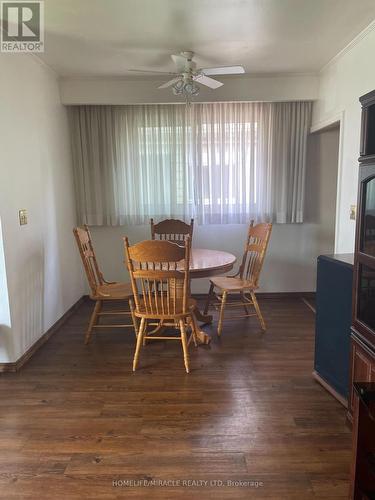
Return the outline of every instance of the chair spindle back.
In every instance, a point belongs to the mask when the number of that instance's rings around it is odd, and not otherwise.
[[[130,275],[136,309],[136,314],[152,317],[165,316],[169,317],[178,314],[188,313],[189,273],[190,249],[190,239],[188,235],[185,241],[181,241],[182,245],[170,241],[158,240],[143,241],[130,247],[128,239],[124,237],[126,261]]]
[[[240,278],[252,282],[254,286],[258,286],[259,277],[263,264],[270,237],[272,228],[272,223],[260,223],[254,226],[254,221],[252,220],[249,227],[247,239],[239,272]]]
[[[194,219],[191,219],[190,225],[181,220],[175,219],[167,219],[155,224],[153,219],[150,220],[151,228],[151,234],[152,240],[166,240],[178,243],[179,244],[183,243],[187,236],[191,237],[190,238],[190,242],[192,240],[194,224]]]
[[[104,282],[102,273],[100,271],[93,247],[90,233],[87,224],[82,227],[73,228],[73,232],[79,249],[80,254],[87,278],[92,294],[95,295],[98,287]]]

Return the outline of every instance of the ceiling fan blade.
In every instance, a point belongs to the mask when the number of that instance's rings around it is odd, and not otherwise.
[[[179,73],[184,72],[186,68],[187,58],[181,55],[176,55],[172,54],[171,57]]]
[[[214,89],[221,87],[223,83],[216,80],[207,76],[202,74],[199,74],[192,79],[196,80],[199,83],[209,87],[209,88]]]
[[[158,85],[158,89],[161,89],[169,87],[175,84],[176,83],[182,79],[180,77],[176,77],[163,84],[159,86]]]
[[[246,72],[242,66],[222,66],[224,67],[207,68],[201,69],[202,73],[205,75],[219,75],[238,74],[242,74]]]
[[[126,70],[130,72],[143,73],[155,74],[172,75],[176,75],[179,74],[175,72],[157,71],[151,70],[133,69],[128,69]]]

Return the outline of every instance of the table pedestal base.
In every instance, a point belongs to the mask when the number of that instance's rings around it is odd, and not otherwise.
[[[206,315],[202,313],[199,309],[197,305],[195,305],[192,316],[193,323],[192,328],[194,329],[194,333],[197,344],[202,344],[206,345],[210,343],[211,338],[208,334],[201,330],[199,326],[198,321],[204,324],[212,323],[213,318],[212,315]],[[176,297],[181,298],[183,297],[183,285],[181,280],[170,279],[171,296],[176,295]],[[189,286],[188,295],[191,296],[190,286],[191,282],[190,281]]]
[[[194,325],[193,326],[196,338],[198,344],[208,345],[211,341],[211,337],[207,333],[200,329],[199,324],[198,326],[198,321],[205,323],[212,323],[212,316],[202,314],[198,307],[195,307],[193,313],[192,317]]]
[[[202,314],[198,308],[199,307],[195,307],[192,315],[194,332],[198,344],[203,344],[208,345],[211,341],[211,337],[205,332],[199,328],[198,321],[202,321],[202,319],[200,318],[205,318],[203,321],[205,323],[210,323],[212,320],[212,316],[206,316]]]
[[[212,323],[213,320],[213,316],[211,315],[207,315],[203,313],[197,308],[194,311],[194,313],[198,321],[205,324],[208,324]]]

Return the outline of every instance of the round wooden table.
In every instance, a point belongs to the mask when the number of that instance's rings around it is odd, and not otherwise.
[[[209,277],[226,273],[232,269],[236,261],[236,257],[232,254],[227,252],[207,249],[198,249],[192,248],[191,252],[190,267],[190,279]],[[212,315],[205,315],[196,307],[194,311],[194,319],[203,323],[212,323]],[[212,338],[198,327],[195,320],[197,336],[200,343],[204,344],[208,344]]]
[[[204,278],[222,274],[231,270],[236,261],[236,257],[232,254],[227,252],[207,249],[198,249],[192,248],[191,252],[190,267],[190,278]]]

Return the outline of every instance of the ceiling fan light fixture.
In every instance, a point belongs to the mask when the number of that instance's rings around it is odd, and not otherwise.
[[[164,89],[171,88],[174,95],[184,97],[187,104],[191,102],[192,98],[199,94],[200,85],[207,88],[214,90],[225,85],[209,75],[238,75],[245,72],[244,66],[220,66],[216,68],[197,68],[197,64],[193,60],[194,52],[190,50],[185,50],[177,54],[172,54],[171,56],[176,67],[176,72],[164,71],[158,71],[155,73],[161,73],[168,75],[174,75],[171,79],[158,86],[158,89]],[[144,70],[138,70],[132,69],[128,71],[142,72]],[[198,81],[199,85],[194,82]],[[150,73],[150,70],[145,72]]]
[[[158,72],[175,76],[173,78],[158,86],[158,89],[172,88],[174,95],[184,97],[186,102],[191,102],[192,98],[198,95],[200,90],[200,86],[208,87],[213,90],[223,87],[223,83],[207,75],[217,75],[238,74],[245,73],[244,69],[241,65],[231,66],[226,66],[210,68],[197,68],[196,64],[193,60],[194,52],[190,51],[184,51],[179,54],[171,56],[176,66],[176,72]],[[199,85],[195,82],[197,81]]]
[[[192,99],[190,98],[197,96],[199,93],[199,87],[192,79],[186,80],[188,81],[181,80],[175,83],[172,87],[174,95],[179,96],[184,96],[185,100],[188,102]]]
[[[184,90],[184,81],[181,79],[172,86],[172,88],[174,95],[182,95]]]
[[[187,81],[189,82],[185,83],[184,88],[185,93],[186,93],[193,96],[194,95],[198,95],[199,91],[199,89],[198,85],[193,82],[195,81]]]

